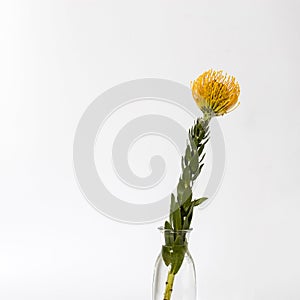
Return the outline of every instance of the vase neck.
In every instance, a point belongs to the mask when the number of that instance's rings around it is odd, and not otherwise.
[[[182,230],[174,230],[166,229],[162,227],[160,227],[158,228],[161,234],[161,240],[163,245],[170,244],[169,242],[171,238],[171,241],[175,241],[176,239],[176,238],[181,240],[182,238],[182,241],[186,242],[186,244],[188,244],[191,231],[192,231],[192,229]]]

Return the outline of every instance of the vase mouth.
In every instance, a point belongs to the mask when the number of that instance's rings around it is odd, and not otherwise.
[[[194,228],[184,229],[179,230],[167,229],[163,227],[165,226],[161,226],[157,228],[159,229],[158,230],[163,233],[164,232],[182,233],[190,233],[193,229]]]

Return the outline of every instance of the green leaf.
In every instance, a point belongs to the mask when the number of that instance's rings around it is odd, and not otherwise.
[[[172,261],[171,247],[167,246],[162,246],[162,256],[164,261],[167,267],[168,266],[169,266]]]
[[[181,230],[182,228],[182,224],[181,217],[180,208],[178,204],[179,203],[175,203],[175,211],[173,213],[173,223],[175,232],[177,230]]]
[[[192,181],[195,181],[199,175],[200,173],[200,169],[198,168],[194,175],[193,174]]]
[[[188,212],[188,213],[184,221],[183,225],[183,229],[185,229],[185,230],[190,228],[190,224],[191,224],[192,217],[191,217],[193,213],[194,204],[194,200],[193,202],[191,202]]]
[[[178,245],[176,246],[181,245],[182,247],[183,243],[183,237],[179,234],[178,233],[174,242],[174,245]]]
[[[193,156],[196,151],[197,153],[198,145],[195,143],[198,142],[193,140],[191,144],[192,146],[192,154]]]
[[[203,130],[199,135],[198,139],[201,141],[201,139],[202,141],[205,135],[205,130]]]
[[[186,185],[190,185],[189,184],[191,180],[191,172],[189,167],[187,166],[188,167],[184,168],[182,176],[183,180]]]
[[[190,213],[187,217],[189,222],[190,225],[192,220],[193,214],[193,208]]]
[[[168,230],[173,230],[171,224],[167,221],[165,221],[165,225],[164,228]]]
[[[188,211],[187,211],[185,207],[184,209],[184,203],[183,206],[180,206],[181,213],[181,217],[183,218],[187,215]]]
[[[202,163],[199,167],[198,169],[192,178],[192,181],[195,181],[197,177],[198,177],[201,172],[202,169],[204,165],[204,163]]]
[[[201,204],[208,199],[207,197],[203,197],[198,199],[197,199],[193,201],[193,205],[196,206],[200,205]]]
[[[204,137],[203,138],[203,139],[207,139],[209,137],[210,131],[208,131],[208,128],[206,128]]]
[[[164,232],[165,242],[167,246],[171,246],[173,244],[174,240],[174,235],[173,230],[171,224],[167,221],[165,221],[165,227],[164,225],[165,230]]]
[[[204,163],[202,163],[199,167],[199,173],[201,173],[201,171],[204,165]]]
[[[183,229],[186,230],[190,228],[190,224],[189,219],[190,218],[186,217],[183,224]]]
[[[197,172],[198,166],[198,159],[199,157],[197,151],[194,156],[191,158],[190,163],[189,165],[193,174],[195,174],[196,170]]]
[[[181,266],[184,259],[184,258],[186,251],[187,248],[186,245],[175,245],[174,247],[173,245],[172,261],[171,272],[175,275],[179,270]]]
[[[204,159],[206,154],[207,153],[204,153],[199,161],[200,164]]]
[[[181,160],[181,167],[183,171],[185,167],[184,162],[184,158],[182,155]]]
[[[205,145],[205,144],[203,144],[199,147],[198,152],[199,157],[202,153]]]
[[[184,181],[181,179],[180,178],[177,186],[177,193],[182,195],[185,189]]]
[[[199,148],[198,151],[198,155],[200,156],[201,155],[206,144],[209,140],[210,139],[206,139]]]
[[[189,145],[187,145],[185,153],[185,164],[187,165],[191,158],[191,149]]]
[[[186,210],[189,206],[191,202],[192,198],[192,190],[189,185],[185,190],[182,196],[182,204]]]
[[[173,214],[175,210],[175,197],[173,193],[171,195],[171,201],[170,210],[170,214],[169,218],[170,216],[169,220],[170,218],[170,224],[173,224]]]

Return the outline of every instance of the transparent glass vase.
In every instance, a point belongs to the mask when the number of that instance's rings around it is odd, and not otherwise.
[[[190,233],[192,229],[173,231],[160,227],[159,229],[163,238],[162,248],[156,260],[153,278],[152,295],[152,300],[196,300],[196,275],[194,262],[188,248],[188,242]],[[166,237],[171,236],[174,240],[179,236],[184,245],[181,250],[180,246],[177,247],[167,246]],[[179,250],[181,258],[178,263],[176,256]],[[170,260],[168,263],[168,256],[166,259],[166,249],[170,256]],[[174,273],[174,264],[177,264],[177,268]],[[172,256],[176,259],[172,261]]]

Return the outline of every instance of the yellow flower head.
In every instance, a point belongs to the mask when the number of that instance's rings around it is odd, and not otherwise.
[[[225,74],[221,71],[208,70],[198,77],[195,81],[191,83],[192,94],[195,101],[198,106],[204,114],[208,114],[211,116],[215,115],[216,116],[223,115],[233,110],[239,105],[238,100],[240,93],[240,88],[238,83],[235,78],[235,77]]]

